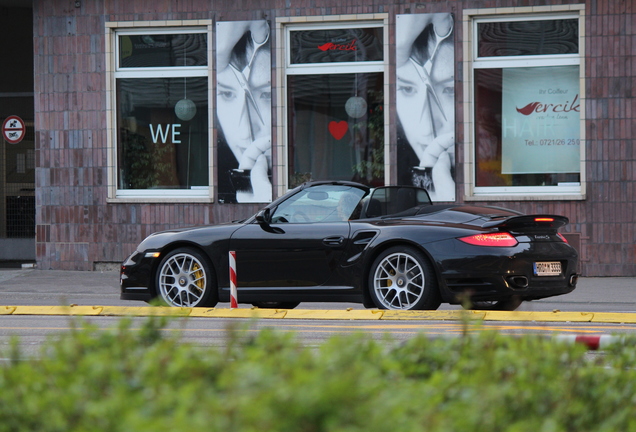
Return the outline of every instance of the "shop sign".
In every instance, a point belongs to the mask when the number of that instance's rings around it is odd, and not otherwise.
[[[502,133],[502,174],[563,173],[576,173],[580,171],[580,117],[579,72],[578,66],[561,66],[555,67],[513,68],[503,70]]]

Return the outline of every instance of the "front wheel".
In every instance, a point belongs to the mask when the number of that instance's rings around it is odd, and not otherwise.
[[[156,276],[156,286],[159,297],[169,306],[182,307],[214,307],[218,301],[217,285],[215,275],[209,260],[200,252],[192,248],[179,248],[167,254],[160,263]]]
[[[369,284],[371,297],[376,306],[381,309],[404,310],[435,310],[441,305],[441,299],[433,267],[423,253],[414,248],[406,246],[389,248],[378,256],[372,266],[369,275]]]

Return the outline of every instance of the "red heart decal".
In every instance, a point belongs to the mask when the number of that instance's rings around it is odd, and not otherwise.
[[[341,140],[348,130],[348,123],[345,121],[335,122],[337,121],[331,121],[329,124],[329,131],[333,137],[337,140]]]

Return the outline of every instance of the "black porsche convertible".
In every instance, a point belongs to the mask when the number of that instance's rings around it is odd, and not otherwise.
[[[146,238],[121,266],[121,299],[149,301],[157,297],[168,305],[180,307],[210,307],[230,300],[230,275],[229,252],[234,251],[238,302],[273,308],[293,308],[301,302],[355,302],[371,308],[407,310],[436,309],[444,302],[475,309],[514,310],[524,301],[564,294],[575,290],[578,274],[577,252],[557,230],[568,223],[567,217],[552,215],[526,215],[503,208],[463,204],[433,205],[426,190],[409,186],[391,186],[372,188],[357,183],[340,181],[307,182],[292,190],[248,219],[219,225],[177,229],[155,233]]]

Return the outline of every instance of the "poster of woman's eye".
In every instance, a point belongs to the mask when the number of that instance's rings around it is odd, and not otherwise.
[[[271,150],[271,64],[270,28],[266,20],[250,21],[218,22],[216,32],[216,64],[217,68],[216,99],[216,114],[218,133],[218,185],[219,203],[271,202],[272,198],[271,173],[272,169]]]
[[[396,30],[396,59],[397,65],[396,104],[399,123],[398,132],[398,176],[400,184],[413,184],[427,189],[433,201],[455,201],[455,121],[454,72],[455,68],[454,55],[454,25],[452,13],[436,13],[434,14],[419,14],[397,15]]]

